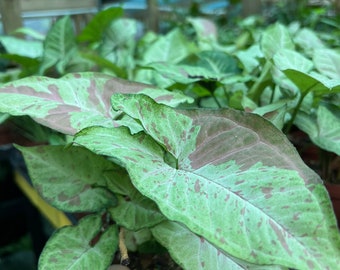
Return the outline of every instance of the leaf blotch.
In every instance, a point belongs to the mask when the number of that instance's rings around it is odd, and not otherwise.
[[[194,188],[195,192],[198,193],[201,191],[201,188],[199,180],[196,180]]]

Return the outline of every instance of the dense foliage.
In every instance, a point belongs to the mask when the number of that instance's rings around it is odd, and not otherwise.
[[[56,22],[43,41],[24,41],[9,37],[0,38],[8,52],[1,57],[21,65],[18,70],[3,73],[3,81],[10,81],[0,87],[0,105],[1,119],[27,116],[49,129],[45,138],[51,144],[32,147],[16,146],[22,151],[34,186],[47,201],[62,211],[74,213],[91,213],[74,226],[62,228],[53,234],[42,253],[39,263],[39,269],[81,269],[86,268],[107,269],[118,247],[118,229],[123,226],[135,238],[141,237],[146,242],[155,240],[168,249],[172,257],[185,269],[336,269],[340,258],[340,237],[328,194],[319,176],[306,166],[286,136],[294,125],[305,132],[316,146],[339,155],[340,151],[340,53],[335,44],[340,32],[324,34],[301,26],[297,22],[287,25],[276,23],[266,27],[259,27],[255,18],[249,18],[239,24],[237,39],[221,39],[222,31],[212,22],[203,18],[188,18],[186,22],[165,34],[145,33],[139,38],[138,22],[121,17],[122,9],[109,9],[96,15],[79,35],[75,35],[70,18],[65,17]],[[23,42],[30,50],[18,51]],[[137,248],[127,243],[131,251]],[[34,125],[27,128],[34,132]],[[92,241],[100,235],[98,242]]]

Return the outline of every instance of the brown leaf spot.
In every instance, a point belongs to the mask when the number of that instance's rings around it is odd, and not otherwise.
[[[245,182],[245,180],[240,180],[236,182],[235,181],[235,185],[237,185],[241,184]]]
[[[273,188],[269,187],[266,187],[261,189],[263,194],[264,194],[266,199],[268,199],[272,197],[272,192]]]

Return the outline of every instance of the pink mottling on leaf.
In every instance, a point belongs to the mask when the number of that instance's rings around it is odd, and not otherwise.
[[[201,191],[200,181],[198,180],[196,180],[194,188],[195,192],[197,193]]]
[[[271,220],[269,220],[270,227],[272,228],[276,235],[278,240],[282,246],[291,257],[293,253],[292,251],[291,251],[287,242],[286,241],[286,234],[282,229],[278,227],[278,225]]]
[[[261,189],[263,194],[264,194],[266,199],[268,199],[272,197],[274,195],[272,194],[273,188],[269,187],[265,187]]]

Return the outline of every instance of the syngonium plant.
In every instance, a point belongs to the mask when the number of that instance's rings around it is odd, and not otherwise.
[[[98,73],[73,73],[58,79],[43,77],[30,77],[9,83],[0,87],[0,112],[16,116],[26,115],[45,126],[68,136],[64,145],[43,145],[31,147],[16,146],[22,151],[34,186],[45,200],[62,211],[74,213],[82,212],[93,213],[81,219],[78,224],[58,229],[47,243],[39,259],[39,269],[107,269],[118,247],[118,229],[123,228],[133,234],[147,231],[144,241],[154,239],[167,248],[174,260],[185,269],[336,269],[340,262],[340,237],[328,194],[319,176],[306,166],[284,134],[272,124],[260,116],[230,109],[177,109],[178,105],[193,101],[182,94],[155,88],[148,85],[129,82]]]

